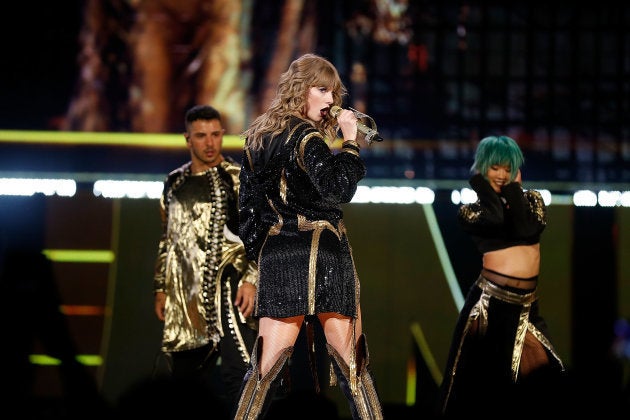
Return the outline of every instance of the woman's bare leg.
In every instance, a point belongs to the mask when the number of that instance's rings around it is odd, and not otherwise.
[[[238,403],[233,418],[238,419],[252,419],[263,418],[269,407],[275,393],[282,381],[282,372],[286,369],[288,361],[293,353],[293,347],[304,319],[303,316],[288,318],[261,318],[259,322],[259,332],[253,349],[250,366],[243,380]]]
[[[323,313],[318,315],[324,331],[327,341],[343,358],[348,364],[355,344],[351,342],[354,336],[355,343],[362,334],[362,326],[361,311],[359,307],[357,318],[353,325],[353,319],[336,313]],[[353,327],[355,328],[353,337]]]
[[[324,313],[318,315],[326,337],[328,349],[338,381],[340,387],[347,399],[354,419],[374,419],[379,420],[383,418],[382,409],[369,368],[369,360],[366,339],[362,333],[361,314],[359,309],[357,320],[334,313]]]
[[[259,360],[260,368],[260,372],[262,376],[267,374],[274,364],[283,350],[294,345],[303,322],[305,316],[297,316],[288,318],[261,318],[259,322],[259,330],[258,334],[262,339],[263,348],[262,349],[261,360]]]
[[[550,361],[546,351],[542,344],[536,339],[532,333],[528,332],[526,334],[522,352],[520,365],[519,368],[519,372],[522,376],[526,376],[539,369],[550,364]]]
[[[355,342],[362,333],[360,312],[359,310],[359,316],[354,324],[353,319],[336,313],[323,313],[318,315],[324,331],[328,344],[332,346],[343,358],[346,363],[350,363],[351,357],[354,348],[353,337]],[[353,336],[353,327],[356,329]]]

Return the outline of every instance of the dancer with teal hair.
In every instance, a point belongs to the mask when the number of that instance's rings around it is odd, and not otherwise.
[[[458,418],[504,414],[519,416],[548,411],[554,404],[546,397],[556,398],[557,394],[552,392],[564,376],[564,366],[551,342],[544,319],[539,313],[538,291],[537,287],[540,267],[540,237],[547,223],[545,202],[537,190],[523,190],[521,167],[525,160],[519,145],[508,136],[491,136],[481,140],[477,147],[469,181],[477,196],[476,202],[462,205],[458,212],[458,221],[463,230],[470,235],[482,257],[483,267],[477,279],[469,290],[455,327],[439,400],[439,414],[446,417]]]

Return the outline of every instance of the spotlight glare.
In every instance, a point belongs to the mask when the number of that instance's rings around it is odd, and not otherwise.
[[[68,179],[48,179],[26,178],[0,178],[0,195],[25,196],[30,196],[41,193],[47,196],[55,195],[73,197],[76,192],[76,181]]]
[[[138,199],[139,198],[145,198],[155,199],[160,197],[163,190],[163,183],[159,181],[130,181],[108,180],[99,180],[94,183],[93,192],[95,196],[102,196],[105,198],[121,198],[125,197]]]
[[[579,190],[574,193],[573,198],[573,202],[575,206],[589,206],[591,207],[597,205],[597,197],[595,193],[591,191],[587,190]]]

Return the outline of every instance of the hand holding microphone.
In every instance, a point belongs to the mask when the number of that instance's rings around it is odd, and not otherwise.
[[[349,109],[354,112],[357,118],[367,118],[371,124],[374,128],[369,127],[360,121],[356,121],[357,130],[363,134],[368,145],[375,141],[379,142],[383,140],[377,131],[375,122],[371,117],[351,108]],[[331,116],[335,118],[339,115],[342,110],[342,108],[336,105],[331,107],[329,112]]]

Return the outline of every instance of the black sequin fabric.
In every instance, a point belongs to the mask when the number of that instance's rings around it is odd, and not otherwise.
[[[355,317],[359,297],[359,282],[343,219],[341,204],[350,202],[360,180],[366,175],[366,167],[356,151],[344,149],[337,153],[332,151],[320,132],[307,121],[294,117],[283,134],[273,138],[267,138],[263,149],[254,151],[246,147],[243,154],[243,166],[240,176],[241,187],[239,197],[240,234],[249,258],[258,262],[259,278],[255,315],[259,317],[286,317],[331,312]]]
[[[476,174],[468,181],[477,194],[478,200],[473,203],[462,205],[458,212],[458,222],[465,232],[470,234],[480,253],[502,249],[513,246],[539,243],[541,234],[546,226],[546,208],[540,192],[533,190],[523,190],[519,183],[513,182],[504,186],[500,194],[496,193],[482,175]]]

